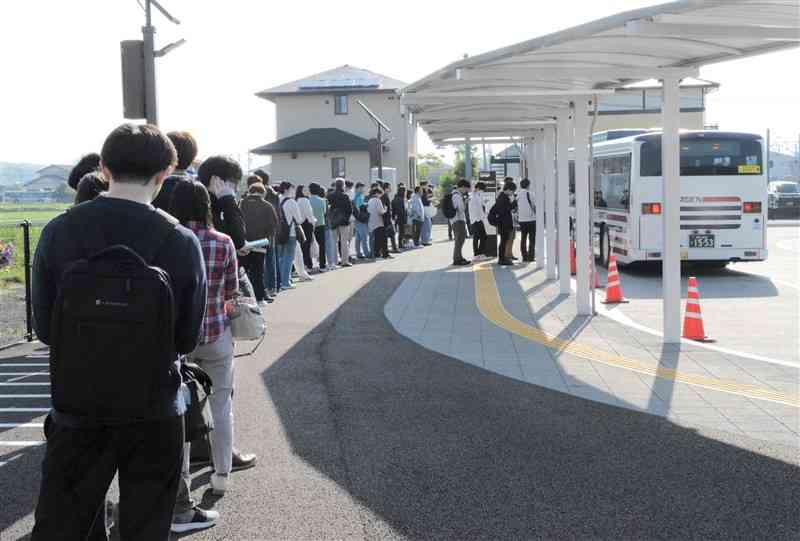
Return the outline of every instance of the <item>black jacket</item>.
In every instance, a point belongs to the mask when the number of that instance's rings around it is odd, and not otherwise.
[[[227,195],[218,199],[214,194],[210,194],[213,223],[216,230],[230,236],[237,250],[244,246],[246,240],[246,227],[243,215],[233,195]]]
[[[349,220],[353,213],[353,205],[349,196],[343,191],[334,191],[328,198],[331,213],[332,227],[338,227],[349,224]]]
[[[191,182],[192,178],[187,175],[182,173],[180,173],[171,175],[164,180],[161,188],[158,194],[152,203],[153,206],[166,212],[169,212],[170,208],[172,194],[176,185],[180,182]]]
[[[502,191],[497,197],[494,205],[494,209],[498,216],[500,221],[499,228],[505,231],[510,231],[513,227],[513,219],[512,215],[513,205],[509,197]]]
[[[407,221],[407,212],[404,198],[396,194],[392,201],[391,208],[391,213],[392,217],[396,224],[399,224],[401,228]]]

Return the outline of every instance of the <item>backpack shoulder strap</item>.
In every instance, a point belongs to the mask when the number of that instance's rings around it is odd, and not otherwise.
[[[526,191],[526,194],[528,202],[532,211],[534,211],[534,206],[531,200],[530,193],[530,191]]]
[[[179,224],[178,220],[166,212],[160,209],[154,208],[153,223],[153,229],[152,241],[145,246],[139,254],[148,264],[152,264],[159,251],[170,235]]]

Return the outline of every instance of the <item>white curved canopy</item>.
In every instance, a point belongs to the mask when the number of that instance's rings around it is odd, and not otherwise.
[[[697,77],[700,66],[799,46],[800,42],[800,0],[683,0],[621,13],[572,28],[455,62],[405,87],[402,100],[435,142],[468,136],[524,136],[543,123],[554,123],[557,110],[563,111],[576,97],[606,94],[638,81],[669,76]]]

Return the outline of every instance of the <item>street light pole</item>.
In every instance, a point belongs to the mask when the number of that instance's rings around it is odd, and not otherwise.
[[[143,41],[144,66],[145,104],[145,113],[147,124],[158,125],[158,120],[155,72],[155,48],[154,43],[155,29],[152,24],[151,0],[145,0],[145,6],[146,22],[144,27],[142,27]]]

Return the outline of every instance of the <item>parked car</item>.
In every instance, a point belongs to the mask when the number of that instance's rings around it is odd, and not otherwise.
[[[774,181],[769,183],[768,190],[768,218],[776,217],[780,215],[800,215],[800,186],[797,182],[785,181]]]

